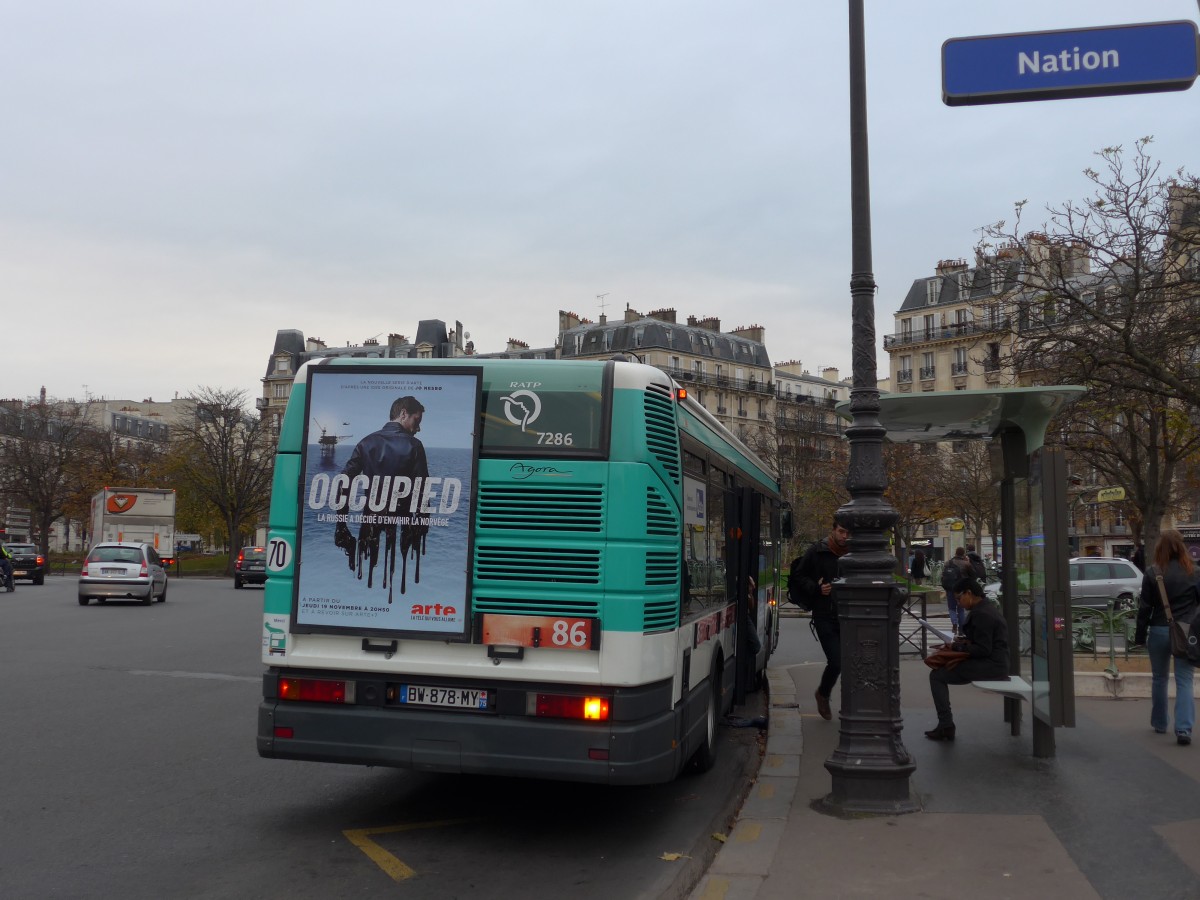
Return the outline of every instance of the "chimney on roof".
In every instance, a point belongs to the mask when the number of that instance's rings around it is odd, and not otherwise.
[[[965,259],[960,258],[958,259],[949,259],[941,260],[936,264],[936,274],[941,275],[967,270],[967,263]]]
[[[828,381],[835,382],[839,382],[839,370],[835,367],[826,367],[821,370],[821,377]]]
[[[720,333],[720,319],[717,317],[709,316],[696,322],[697,327]]]
[[[648,317],[661,321],[674,324],[676,321],[676,310],[673,308],[663,308],[665,309],[654,310],[648,313]]]
[[[740,326],[733,329],[731,333],[761,344],[764,342],[765,329],[760,325],[755,324],[750,326]]]

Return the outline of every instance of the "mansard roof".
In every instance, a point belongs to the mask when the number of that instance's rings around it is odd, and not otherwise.
[[[562,333],[561,358],[589,357],[620,352],[635,353],[649,349],[658,349],[727,361],[731,363],[772,369],[771,363],[764,344],[755,340],[702,327],[666,322],[649,316],[630,322],[583,324]],[[582,334],[584,339],[578,353],[575,348],[575,337]],[[606,342],[605,334],[611,334],[611,342]]]

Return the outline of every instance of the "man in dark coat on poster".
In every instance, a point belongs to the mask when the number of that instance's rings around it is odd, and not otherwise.
[[[429,473],[424,446],[415,436],[420,429],[425,408],[415,397],[408,395],[394,400],[389,413],[389,421],[381,428],[359,441],[342,471],[351,481],[358,476],[404,476],[414,480],[427,478]],[[394,576],[397,524],[362,523],[356,540],[345,523],[338,523],[335,529],[335,542],[348,556],[350,569],[356,569],[361,580],[363,559],[368,558],[368,587],[372,586],[374,569],[378,561],[380,536],[385,538],[385,560],[383,572],[383,585],[388,586],[390,576]],[[404,593],[408,553],[412,550],[416,563],[414,581],[420,583],[419,560],[428,526],[411,522],[400,525],[400,551],[402,563],[401,593]],[[393,596],[389,590],[389,604]]]

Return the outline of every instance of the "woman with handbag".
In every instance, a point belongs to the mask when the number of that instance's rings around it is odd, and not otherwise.
[[[949,696],[949,685],[970,683],[979,680],[1001,680],[1009,678],[1008,627],[996,601],[985,598],[983,583],[971,574],[963,574],[953,588],[959,610],[966,616],[961,635],[950,644],[927,657],[925,661],[930,667],[930,688],[938,718],[938,726],[924,734],[928,739],[938,741],[954,741],[956,731]]]
[[[1194,667],[1187,659],[1173,654],[1171,631],[1176,628],[1185,630],[1200,603],[1200,588],[1197,583],[1198,573],[1179,531],[1169,529],[1162,532],[1154,548],[1153,563],[1145,572],[1140,598],[1134,643],[1146,645],[1151,664],[1151,725],[1156,733],[1166,733],[1169,722],[1167,712],[1169,668],[1173,660],[1176,695],[1174,709],[1174,728],[1178,745],[1190,745],[1195,716],[1193,689]]]

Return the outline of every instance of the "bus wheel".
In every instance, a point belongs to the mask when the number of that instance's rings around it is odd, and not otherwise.
[[[705,729],[704,742],[695,752],[689,762],[691,770],[698,773],[707,771],[713,767],[717,756],[717,728],[722,696],[721,678],[723,671],[720,655],[717,656],[709,680],[709,700],[705,714]]]

